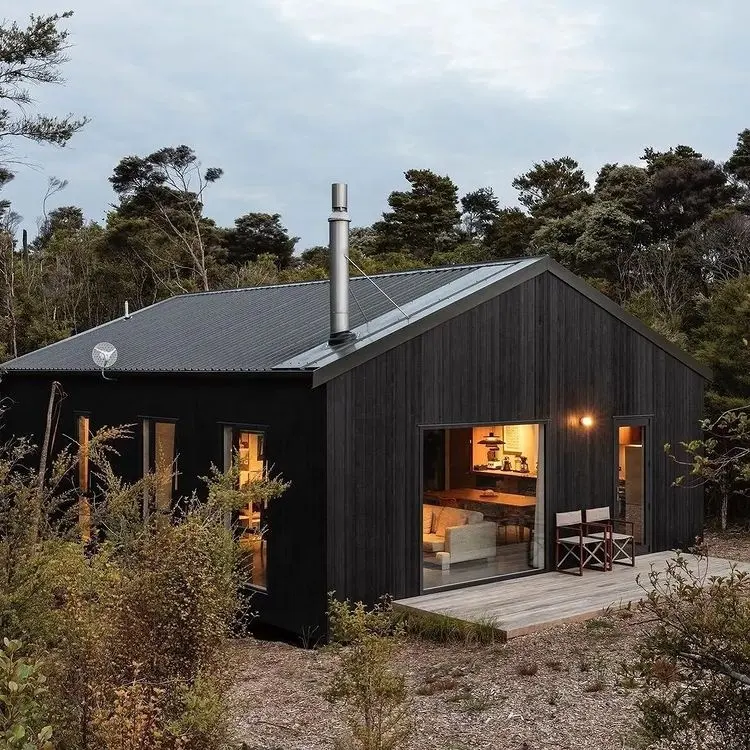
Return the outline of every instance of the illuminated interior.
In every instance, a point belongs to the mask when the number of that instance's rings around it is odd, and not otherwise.
[[[238,533],[240,547],[252,585],[263,590],[267,585],[267,508],[258,500],[233,514],[232,522]],[[225,433],[225,468],[229,467],[234,452],[236,452],[239,471],[239,484],[242,489],[251,482],[262,478],[266,469],[264,447],[264,434],[260,432],[237,430],[227,426]]]
[[[155,485],[155,498],[156,508],[160,510],[169,510],[171,506],[174,479],[176,475],[175,468],[175,424],[171,422],[154,422],[154,459]]]
[[[618,476],[615,517],[621,520],[633,523],[633,536],[637,545],[645,544],[644,523],[645,488],[644,425],[625,425],[618,428]]]
[[[544,568],[545,538],[544,529],[543,424],[504,424],[424,430],[423,438],[423,588],[427,589]]]
[[[154,478],[153,505],[148,487],[144,487],[143,500],[143,509],[144,519],[154,509],[167,512],[171,510],[174,490],[176,489],[177,475],[177,456],[175,444],[175,435],[176,425],[174,421],[161,421],[149,419],[144,419],[142,425],[142,464],[144,477],[153,472]]]
[[[90,490],[89,455],[90,423],[89,417],[81,415],[78,419],[78,442],[79,446],[78,479],[79,498],[78,505],[78,524],[81,538],[84,542],[91,540],[91,513]]]

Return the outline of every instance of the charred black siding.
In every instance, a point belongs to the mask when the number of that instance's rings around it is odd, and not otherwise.
[[[134,439],[122,443],[117,468],[126,479],[135,480],[141,473],[140,417],[176,419],[176,449],[179,456],[179,495],[202,489],[198,477],[207,475],[211,463],[221,466],[223,459],[223,422],[263,427],[267,433],[266,450],[269,463],[293,484],[272,510],[268,551],[268,592],[255,594],[253,604],[263,622],[294,632],[324,632],[325,592],[325,479],[325,393],[320,389],[312,390],[309,378],[303,377],[141,376],[118,376],[114,381],[103,381],[99,375],[55,375],[66,393],[59,419],[56,448],[64,446],[68,436],[76,436],[75,412],[89,412],[92,430],[105,425],[137,424]],[[4,377],[0,392],[15,402],[4,419],[3,434],[30,435],[40,444],[52,376],[11,373]]]
[[[546,272],[362,364],[326,383],[328,443],[328,587],[343,596],[371,601],[386,592],[400,598],[420,592],[420,426],[546,419],[546,475],[547,529],[556,511],[610,504],[614,490],[614,416],[650,416],[653,501],[651,550],[661,550],[690,540],[701,530],[702,491],[673,488],[675,470],[663,452],[663,445],[695,437],[703,403],[703,378],[557,277]],[[595,428],[584,431],[577,420],[585,412],[595,416]]]

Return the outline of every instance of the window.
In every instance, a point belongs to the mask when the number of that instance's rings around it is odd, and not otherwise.
[[[175,450],[175,430],[176,426],[175,421],[145,419],[143,423],[143,475],[153,472],[155,479],[153,497],[155,509],[162,511],[170,510],[174,491],[177,485],[177,458]],[[144,517],[148,515],[149,510],[148,503],[148,492],[144,492]]]
[[[91,504],[89,458],[90,420],[89,415],[79,415],[77,421],[78,443],[79,447],[78,468],[78,489],[79,493],[78,508],[78,525],[81,538],[85,543],[91,539]]]
[[[513,574],[545,568],[544,424],[516,424],[474,425],[446,428],[423,429],[422,568],[423,588],[427,589]]]
[[[256,501],[233,513],[229,521],[237,533],[241,551],[252,585],[265,591],[267,583],[268,508],[260,501]],[[262,431],[226,426],[224,430],[224,468],[228,471],[235,455],[238,466],[239,474],[238,480],[240,488],[247,487],[252,481],[262,479],[266,471],[265,448],[265,436]]]

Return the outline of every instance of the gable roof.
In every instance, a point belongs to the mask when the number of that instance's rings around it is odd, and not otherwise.
[[[313,372],[315,386],[402,342],[545,271],[553,273],[704,377],[711,377],[708,369],[548,257],[529,257],[493,263],[382,274],[371,278],[352,277],[350,284],[350,324],[357,338],[350,344],[334,349],[328,345],[329,321],[329,285],[328,280],[183,295],[173,297],[10,361],[2,367],[9,372],[99,372],[90,357],[94,345],[107,340],[119,350],[114,372],[143,373],[260,373]]]

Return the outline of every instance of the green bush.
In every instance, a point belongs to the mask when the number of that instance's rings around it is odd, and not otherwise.
[[[34,449],[27,441],[14,441],[0,448],[0,577],[0,629],[10,638],[23,638],[32,666],[36,655],[45,654],[45,679],[30,666],[27,675],[39,704],[19,704],[19,695],[7,686],[21,683],[7,676],[3,693],[13,699],[13,723],[2,730],[26,738],[19,748],[47,747],[48,724],[54,727],[55,745],[70,750],[210,750],[225,746],[227,681],[221,673],[219,656],[237,617],[246,616],[246,604],[240,593],[245,582],[238,547],[224,520],[233,503],[247,504],[247,493],[228,492],[236,472],[235,467],[225,474],[215,471],[207,481],[207,502],[187,497],[173,513],[156,512],[144,523],[139,516],[144,494],[154,493],[154,476],[129,485],[116,476],[109,459],[117,453],[111,442],[128,436],[127,429],[104,428],[89,440],[89,461],[98,491],[91,501],[92,542],[77,541],[77,513],[74,481],[77,451],[63,451],[52,461],[42,484],[33,466]],[[287,486],[282,480],[263,477],[249,491],[258,496],[277,498]],[[15,655],[3,654],[5,668]]]
[[[342,646],[339,657],[339,666],[332,678],[326,697],[331,703],[341,703],[345,708],[349,734],[338,741],[339,747],[363,750],[394,750],[405,747],[412,732],[405,676],[392,666],[397,645],[404,633],[403,625],[396,622],[388,599],[370,610],[361,603],[339,602],[331,596],[328,601],[331,639]]]
[[[640,605],[649,626],[640,638],[637,660],[628,667],[628,675],[637,677],[644,693],[639,703],[639,728],[644,744],[661,742],[660,747],[750,748],[747,731],[750,721],[750,575],[734,568],[726,577],[708,576],[706,557],[687,558],[679,555],[668,564],[666,572],[652,570],[644,587],[648,595]]]
[[[45,676],[38,661],[22,656],[22,642],[3,638],[3,646],[0,650],[0,741],[0,746],[9,750],[16,748],[20,750],[51,750],[52,727],[47,723],[47,708],[45,702],[48,690]]]

